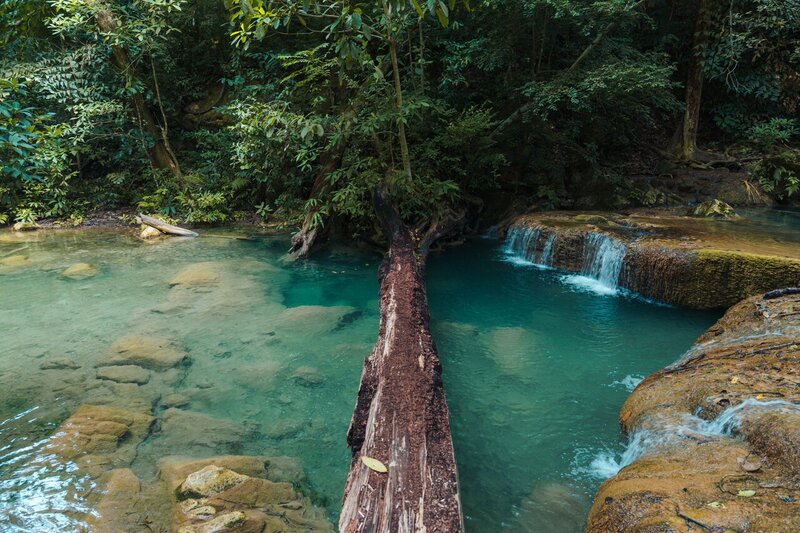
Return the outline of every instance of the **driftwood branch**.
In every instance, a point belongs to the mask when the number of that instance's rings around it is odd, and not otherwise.
[[[141,223],[159,230],[163,233],[171,235],[189,237],[197,237],[199,233],[183,228],[169,224],[159,219],[141,214],[139,214],[138,217]]]

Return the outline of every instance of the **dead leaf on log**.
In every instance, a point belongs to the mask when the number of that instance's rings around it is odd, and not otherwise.
[[[380,461],[371,457],[366,456],[362,456],[361,459],[362,463],[372,470],[381,473],[387,473],[388,471],[387,467]]]

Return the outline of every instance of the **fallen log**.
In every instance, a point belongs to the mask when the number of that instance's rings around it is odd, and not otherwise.
[[[429,327],[428,305],[425,286],[425,260],[431,239],[415,240],[391,205],[383,189],[375,192],[375,208],[389,241],[389,251],[380,267],[380,319],[379,338],[371,354],[365,361],[357,400],[347,437],[353,456],[345,489],[339,527],[342,533],[447,532],[464,531],[448,411],[443,390],[441,365]],[[389,471],[382,473],[367,467],[362,458],[378,459]]]
[[[193,231],[169,224],[161,220],[141,214],[139,214],[138,217],[141,223],[154,228],[166,234],[178,236],[193,237],[197,237],[199,234]]]

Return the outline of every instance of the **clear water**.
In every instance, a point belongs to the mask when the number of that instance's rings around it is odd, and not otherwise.
[[[95,364],[116,339],[132,335],[168,337],[186,348],[192,363],[177,380],[155,379],[112,400],[118,405],[156,404],[155,416],[163,417],[162,399],[175,392],[189,400],[183,410],[206,418],[153,433],[140,447],[132,467],[146,485],[156,477],[158,458],[172,454],[207,456],[229,453],[293,456],[302,462],[312,491],[335,519],[350,458],[344,441],[363,364],[377,334],[377,255],[340,248],[302,264],[285,261],[286,238],[234,239],[232,234],[146,244],[116,232],[96,231],[34,238],[34,242],[6,242],[0,233],[0,258],[11,252],[28,257],[23,265],[0,269],[0,530],[57,531],[73,529],[83,516],[92,483],[73,467],[43,455],[48,436],[81,404],[109,400],[107,391],[97,385]],[[430,258],[429,279],[432,325],[443,361],[468,530],[580,531],[594,490],[608,473],[596,465],[603,454],[618,458],[624,451],[616,419],[621,404],[639,378],[675,360],[719,316],[658,306],[622,295],[602,295],[564,282],[564,273],[539,269],[505,256],[497,241],[479,240]],[[222,277],[218,286],[184,297],[168,283],[183,267],[210,261]],[[101,274],[83,281],[64,280],[58,273],[77,261],[99,265]],[[67,358],[80,368],[40,370],[51,361]],[[315,376],[314,383],[295,379],[298,371]]]
[[[540,268],[508,255],[494,242],[485,239],[431,258],[428,283],[434,332],[443,361],[446,390],[450,409],[466,519],[469,531],[495,531],[503,526],[513,531],[581,532],[595,489],[616,471],[603,461],[604,457],[619,461],[626,448],[621,441],[617,418],[622,403],[639,379],[675,360],[720,314],[689,311],[650,303],[623,293],[609,293],[601,287],[573,285],[574,278],[554,270]]]

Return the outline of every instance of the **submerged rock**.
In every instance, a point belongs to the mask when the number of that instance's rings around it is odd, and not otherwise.
[[[688,214],[695,217],[728,219],[736,216],[733,207],[726,203],[716,199],[699,204],[691,209]]]
[[[119,366],[113,366],[101,367],[97,369],[97,375],[98,379],[105,379],[120,383],[134,383],[140,385],[149,383],[151,372],[137,365],[121,365]]]
[[[180,271],[169,283],[171,287],[178,286],[191,288],[204,287],[215,285],[220,281],[221,271],[220,263],[210,262],[204,262],[191,265]]]
[[[496,363],[503,372],[515,376],[524,375],[524,370],[529,366],[532,359],[531,355],[535,348],[535,337],[528,329],[519,327],[501,327],[493,329],[488,335],[489,352]]]
[[[0,259],[0,265],[5,267],[14,268],[24,266],[28,263],[28,257],[24,255],[19,254],[13,255]]]
[[[515,514],[516,519],[508,530],[512,532],[526,533],[534,531],[568,533],[582,533],[584,529],[586,509],[589,503],[585,495],[573,488],[559,483],[536,485],[529,497],[524,500]]]
[[[246,431],[241,425],[231,421],[220,419],[201,413],[173,408],[169,408],[163,414],[160,427],[160,432],[153,444],[168,450],[183,450],[187,453],[193,452],[200,453],[217,452],[221,450],[236,451],[240,449]]]
[[[39,367],[42,370],[72,370],[76,369],[81,368],[81,365],[73,360],[68,358],[54,358],[46,361],[40,364]]]
[[[70,266],[61,273],[61,276],[73,280],[81,280],[93,277],[100,273],[99,269],[94,265],[87,263],[78,263]]]
[[[75,461],[87,468],[94,477],[109,468],[130,466],[136,454],[136,448],[148,434],[154,418],[148,414],[139,413],[111,407],[86,404],[82,406],[58,428],[45,447],[46,452],[55,454],[63,459]]]
[[[353,307],[347,306],[326,306],[308,305],[289,308],[285,310],[274,319],[272,325],[278,334],[287,335],[301,335],[308,338],[328,333],[347,324],[359,315],[360,311]]]
[[[183,362],[187,359],[187,354],[175,343],[171,340],[157,337],[129,336],[120,339],[114,343],[100,360],[97,366],[122,365],[138,365],[145,368],[156,370],[162,370],[174,367]]]
[[[296,369],[291,373],[290,378],[291,380],[300,385],[307,387],[313,387],[318,386],[324,383],[324,378],[315,368],[304,366]]]
[[[189,404],[189,399],[186,395],[179,393],[172,393],[167,395],[161,399],[161,406],[165,408],[180,408],[185,406]]]
[[[139,480],[130,468],[119,468],[111,471],[108,477],[103,497],[95,508],[95,514],[89,518],[89,524],[93,533],[112,533],[124,531],[129,532],[144,531],[146,525],[142,524],[137,527],[137,521],[134,515],[137,504],[140,497],[141,485]]]

